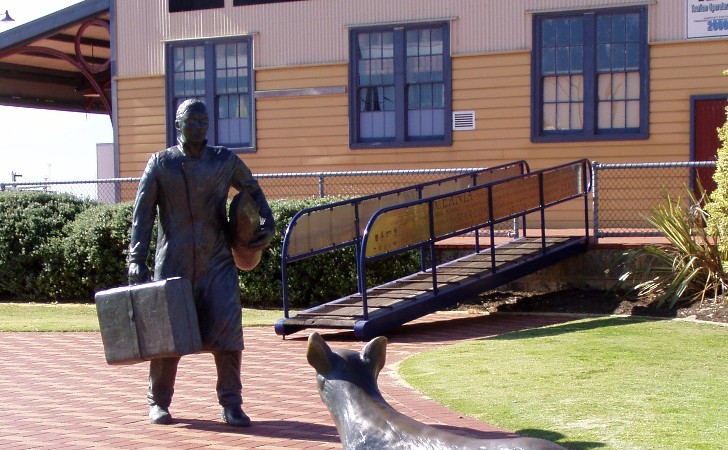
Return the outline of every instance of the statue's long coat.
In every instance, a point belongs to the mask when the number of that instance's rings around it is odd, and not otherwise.
[[[159,225],[155,261],[154,279],[158,280],[179,276],[191,281],[200,327],[203,351],[234,351],[243,349],[240,300],[237,271],[225,234],[226,214],[226,202],[230,187],[254,191],[260,188],[247,166],[235,155],[226,148],[206,146],[199,159],[186,156],[178,145],[152,155],[141,178],[134,208],[129,262],[144,262],[147,256],[155,217],[159,212]]]

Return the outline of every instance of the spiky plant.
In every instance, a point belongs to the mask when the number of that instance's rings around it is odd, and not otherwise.
[[[704,189],[699,188],[702,199],[697,199],[692,190],[686,189],[689,201],[685,202],[679,196],[676,200],[666,194],[666,202],[654,209],[652,216],[646,219],[668,240],[668,244],[653,244],[636,249],[626,255],[630,267],[637,267],[625,273],[621,278],[622,282],[632,277],[643,281],[634,286],[640,296],[654,298],[658,306],[667,306],[672,308],[679,303],[688,303],[708,301],[722,302],[726,293],[727,275],[723,262],[728,260],[728,250],[718,245],[719,239],[717,228],[705,226],[709,216],[702,204],[710,204],[711,200],[705,196]]]

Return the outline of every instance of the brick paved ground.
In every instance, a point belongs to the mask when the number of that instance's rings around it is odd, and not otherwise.
[[[243,353],[244,408],[254,422],[252,428],[236,429],[220,423],[214,390],[215,376],[212,355],[204,354],[184,357],[181,362],[171,411],[176,422],[168,427],[148,424],[145,393],[148,365],[108,366],[105,362],[99,333],[0,333],[0,450],[40,448],[65,449],[95,448],[104,449],[142,449],[161,448],[184,449],[341,449],[335,426],[317,393],[314,370],[306,363],[305,350],[308,331],[297,333],[284,340],[269,327],[245,328],[246,349]],[[510,331],[567,321],[563,316],[507,315],[478,316],[452,312],[440,312],[415,321],[388,335],[387,363],[379,379],[380,389],[389,403],[401,412],[422,422],[475,435],[506,436],[506,432],[471,418],[460,416],[412,390],[397,377],[394,365],[408,356],[425,350],[466,340],[483,338]],[[350,334],[319,330],[331,347],[360,350],[363,344]]]

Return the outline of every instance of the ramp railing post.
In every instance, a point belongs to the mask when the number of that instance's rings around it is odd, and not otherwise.
[[[429,244],[430,256],[431,272],[433,287],[433,293],[438,294],[437,266],[437,255],[436,251],[435,240],[434,207],[434,203],[431,199],[428,203],[429,221],[429,226],[430,240]]]
[[[541,238],[542,254],[546,254],[546,226],[545,209],[544,182],[543,172],[538,174],[539,194],[540,215],[541,221]]]
[[[491,269],[492,273],[496,273],[496,258],[494,218],[493,195],[493,188],[491,184],[488,188],[488,197],[489,219],[490,248],[491,260]]]
[[[594,243],[597,244],[599,236],[599,217],[598,184],[598,173],[600,168],[600,164],[595,160],[592,164],[592,189],[593,211],[593,231]]]

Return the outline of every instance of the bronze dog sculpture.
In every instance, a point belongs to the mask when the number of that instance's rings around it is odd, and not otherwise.
[[[421,423],[398,412],[385,401],[377,387],[377,378],[385,363],[387,338],[377,337],[365,345],[360,353],[349,350],[333,351],[319,334],[313,332],[308,338],[307,361],[317,370],[317,382],[320,395],[333,417],[344,450],[381,450],[385,449],[462,450],[555,450],[564,448],[550,441],[525,437],[494,439],[479,439],[462,436]]]

